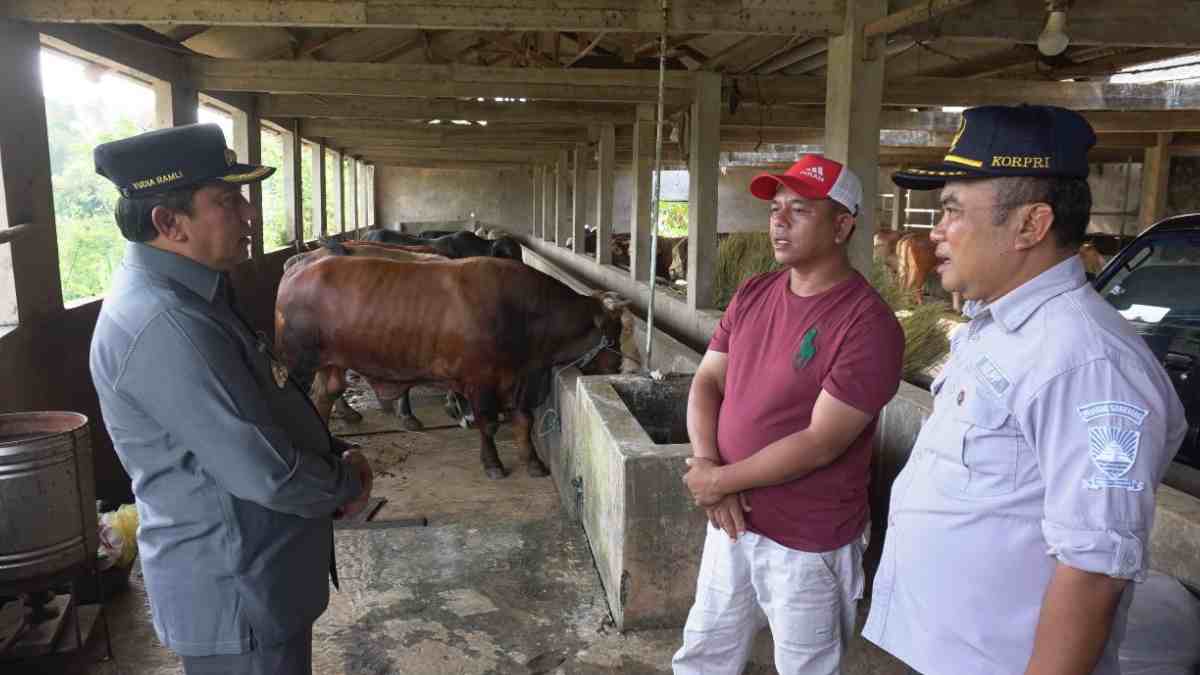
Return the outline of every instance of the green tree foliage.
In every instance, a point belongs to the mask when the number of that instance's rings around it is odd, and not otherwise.
[[[325,205],[327,234],[335,234],[340,232],[340,224],[335,207],[337,198],[336,189],[335,173],[338,169],[338,162],[333,153],[326,151],[324,158],[325,168],[325,190],[326,196]]]
[[[262,183],[263,209],[264,251],[269,252],[290,246],[294,238],[288,221],[285,201],[283,156],[285,136],[263,128],[261,132],[261,157],[264,165],[276,167],[277,171],[272,176]]]
[[[99,144],[137,134],[153,128],[153,109],[135,110],[128,106],[105,106],[85,98],[75,101],[54,97],[46,97],[46,111],[60,268],[65,303],[71,303],[102,295],[106,290],[123,254],[124,242],[113,216],[118,193],[111,182],[95,173],[92,150]]]
[[[687,236],[688,230],[688,202],[674,202],[660,201],[658,232],[663,236],[680,237]]]

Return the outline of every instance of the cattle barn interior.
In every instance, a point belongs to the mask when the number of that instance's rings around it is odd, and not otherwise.
[[[936,194],[897,189],[888,177],[899,166],[940,160],[954,140],[964,106],[1049,103],[1081,111],[1097,132],[1090,179],[1094,202],[1088,240],[1101,265],[1158,220],[1200,210],[1200,4],[1189,0],[535,0],[244,0],[4,0],[0,5],[0,348],[0,411],[26,421],[38,411],[71,411],[87,418],[53,417],[72,440],[74,481],[46,474],[40,499],[17,505],[19,426],[3,426],[0,450],[0,669],[3,673],[180,674],[180,661],[154,638],[137,560],[95,575],[97,515],[134,502],[129,481],[107,436],[88,366],[88,349],[109,279],[123,248],[110,214],[116,190],[90,171],[94,144],[157,128],[216,120],[242,162],[278,164],[276,176],[246,191],[255,213],[250,259],[232,273],[239,307],[256,329],[271,337],[284,261],[321,239],[352,242],[374,228],[408,234],[461,230],[516,239],[525,263],[581,292],[612,291],[629,301],[621,346],[632,366],[621,375],[583,376],[574,366],[554,370],[548,397],[535,412],[532,437],[551,477],[528,477],[508,421],[496,437],[509,477],[490,481],[478,468],[479,434],[446,416],[441,388],[418,387],[411,399],[424,428],[410,431],[353,372],[347,400],[363,419],[334,413],[331,431],[362,446],[377,475],[372,516],[334,529],[342,583],[314,630],[314,673],[667,673],[694,592],[705,521],[679,480],[690,452],[682,420],[688,382],[743,268],[726,263],[726,250],[765,237],[768,210],[746,190],[757,172],[787,168],[802,153],[821,152],[856,170],[868,199],[851,242],[851,262],[865,274],[890,262],[884,232],[902,233],[902,291],[948,308],[938,325],[956,325],[950,302],[916,252],[939,216]],[[1174,462],[1159,493],[1152,566],[1200,591],[1200,445],[1189,461]],[[889,488],[933,403],[927,386],[940,365],[938,358],[911,371],[880,419],[872,482],[873,536],[867,563],[879,559]],[[84,551],[54,587],[62,616],[16,634],[24,592],[20,568],[33,555],[14,534],[37,531]],[[903,664],[856,636],[842,665],[849,674],[906,673]],[[769,631],[758,638],[748,673],[774,673]],[[1062,27],[1047,26],[1049,13],[1066,12]]]

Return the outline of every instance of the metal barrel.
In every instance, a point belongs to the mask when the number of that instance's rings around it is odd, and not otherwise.
[[[34,585],[90,563],[97,551],[98,537],[92,450],[87,416],[71,412],[46,411],[0,414],[0,589]]]

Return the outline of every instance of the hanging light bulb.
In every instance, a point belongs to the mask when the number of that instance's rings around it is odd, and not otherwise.
[[[1044,56],[1056,56],[1062,54],[1067,48],[1070,42],[1069,37],[1063,30],[1066,20],[1066,12],[1060,9],[1055,9],[1050,12],[1044,29],[1037,40],[1038,51]]]

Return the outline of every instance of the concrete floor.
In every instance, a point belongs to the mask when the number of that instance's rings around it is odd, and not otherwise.
[[[342,591],[332,593],[329,608],[314,627],[314,673],[334,675],[536,673],[595,675],[614,673],[670,673],[669,662],[681,634],[675,629],[620,635],[614,629],[582,528],[562,515],[551,479],[529,479],[507,425],[498,438],[501,458],[512,473],[504,480],[492,481],[484,477],[479,460],[477,432],[453,426],[441,409],[440,395],[430,389],[413,398],[417,413],[429,429],[423,432],[399,432],[348,437],[360,443],[376,470],[375,495],[388,499],[369,526],[336,531]],[[150,622],[139,569],[135,568],[129,588],[108,605],[116,660],[103,663],[103,633],[98,628],[84,653],[77,658],[25,665],[1,664],[4,675],[54,673],[90,675],[173,675],[183,672],[177,657],[157,644]],[[334,432],[340,434],[399,429],[396,418],[382,413],[371,394],[358,391],[354,404],[367,418],[357,426],[334,420]],[[397,527],[391,524],[418,516],[427,517],[428,527]],[[756,666],[747,672],[766,673],[772,670]]]
[[[501,458],[512,473],[502,481],[487,480],[479,463],[478,432],[454,426],[441,410],[441,396],[434,390],[422,390],[412,401],[427,431],[400,432],[397,418],[381,412],[372,394],[359,390],[351,398],[366,419],[353,426],[334,418],[333,431],[360,443],[376,471],[374,494],[388,500],[370,524],[336,530],[341,587],[314,628],[314,672],[320,675],[552,674],[556,675],[667,674],[681,635],[678,628],[622,634],[615,632],[582,527],[563,514],[551,479],[527,477],[507,425],[497,438]],[[84,652],[71,658],[23,665],[0,664],[4,675],[176,675],[183,672],[177,657],[159,645],[151,626],[140,570],[135,566],[128,589],[114,598],[108,607],[116,659],[103,662],[103,633],[97,629]],[[894,672],[895,663],[860,639],[851,648],[846,673],[878,675]],[[772,674],[769,637],[764,631],[757,643],[747,675]],[[423,515],[429,526],[405,526],[405,522]]]

